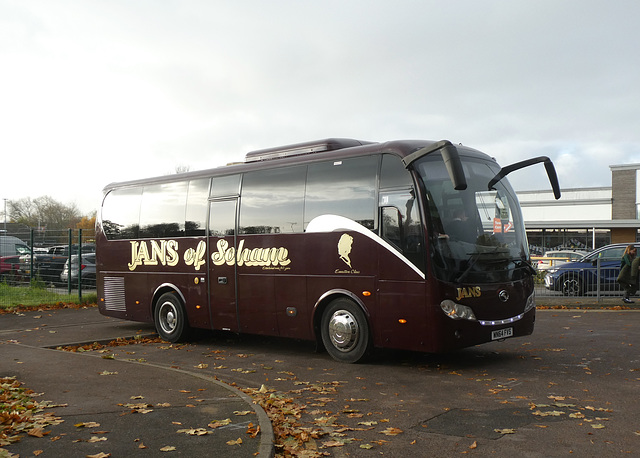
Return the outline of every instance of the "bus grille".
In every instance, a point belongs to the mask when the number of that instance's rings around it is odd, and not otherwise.
[[[124,283],[124,277],[104,277],[105,308],[106,310],[126,312],[126,309]]]

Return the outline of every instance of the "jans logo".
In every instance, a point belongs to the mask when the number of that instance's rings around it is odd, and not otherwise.
[[[456,300],[459,300],[465,298],[480,297],[482,293],[480,287],[478,286],[474,286],[476,287],[462,288],[457,288],[457,295]]]

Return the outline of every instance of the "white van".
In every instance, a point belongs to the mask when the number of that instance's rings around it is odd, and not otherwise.
[[[10,236],[0,236],[0,257],[12,256],[30,254],[31,250],[30,249],[25,242],[16,237]]]

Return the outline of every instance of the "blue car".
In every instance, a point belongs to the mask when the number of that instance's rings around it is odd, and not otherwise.
[[[548,290],[561,292],[565,296],[581,296],[590,292],[597,292],[598,288],[602,291],[621,291],[620,285],[616,282],[620,269],[621,259],[628,243],[619,243],[606,246],[598,249],[573,262],[564,263],[548,269],[545,279],[545,286]],[[633,244],[640,249],[640,243]],[[598,260],[600,265],[599,276],[598,273]]]

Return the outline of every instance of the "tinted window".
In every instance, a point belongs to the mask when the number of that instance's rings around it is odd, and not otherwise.
[[[611,248],[605,249],[598,253],[597,256],[601,261],[620,261],[624,253],[626,247],[615,247]]]
[[[396,191],[382,194],[379,202],[382,208],[381,215],[380,231],[383,238],[390,242],[396,249],[407,257],[417,267],[424,272],[423,236],[421,226],[421,222],[414,194],[412,191]]]
[[[114,190],[108,193],[103,202],[101,219],[104,233],[108,239],[120,239],[137,238],[139,234],[140,203],[142,194],[142,187],[135,188],[126,188]]]
[[[232,175],[230,176],[214,177],[211,189],[211,197],[237,196],[239,192],[240,184],[240,175]]]
[[[146,186],[144,187],[140,214],[140,238],[155,238],[178,237],[184,235],[186,201],[187,189],[187,182],[175,182]]]
[[[185,235],[190,236],[204,236],[206,228],[206,216],[210,183],[210,178],[190,181],[188,187],[185,228]]]
[[[31,253],[31,249],[28,246],[20,244],[16,244],[15,247],[16,254],[20,254],[21,255],[26,254],[30,254]]]
[[[302,232],[304,193],[306,166],[266,170],[246,173],[243,178],[240,214],[239,232],[245,234],[285,233]]]
[[[380,182],[380,188],[405,187],[413,185],[411,176],[408,170],[404,166],[400,158],[394,155],[388,154],[384,154],[382,157],[382,164]]]
[[[306,226],[313,218],[327,214],[340,215],[351,219],[370,229],[374,229],[374,223],[376,207],[375,192],[377,173],[378,157],[374,156],[346,159],[309,165],[307,184],[304,221]]]
[[[231,236],[235,234],[236,201],[236,199],[231,200],[219,201],[211,202],[209,221],[209,235],[218,237]]]

